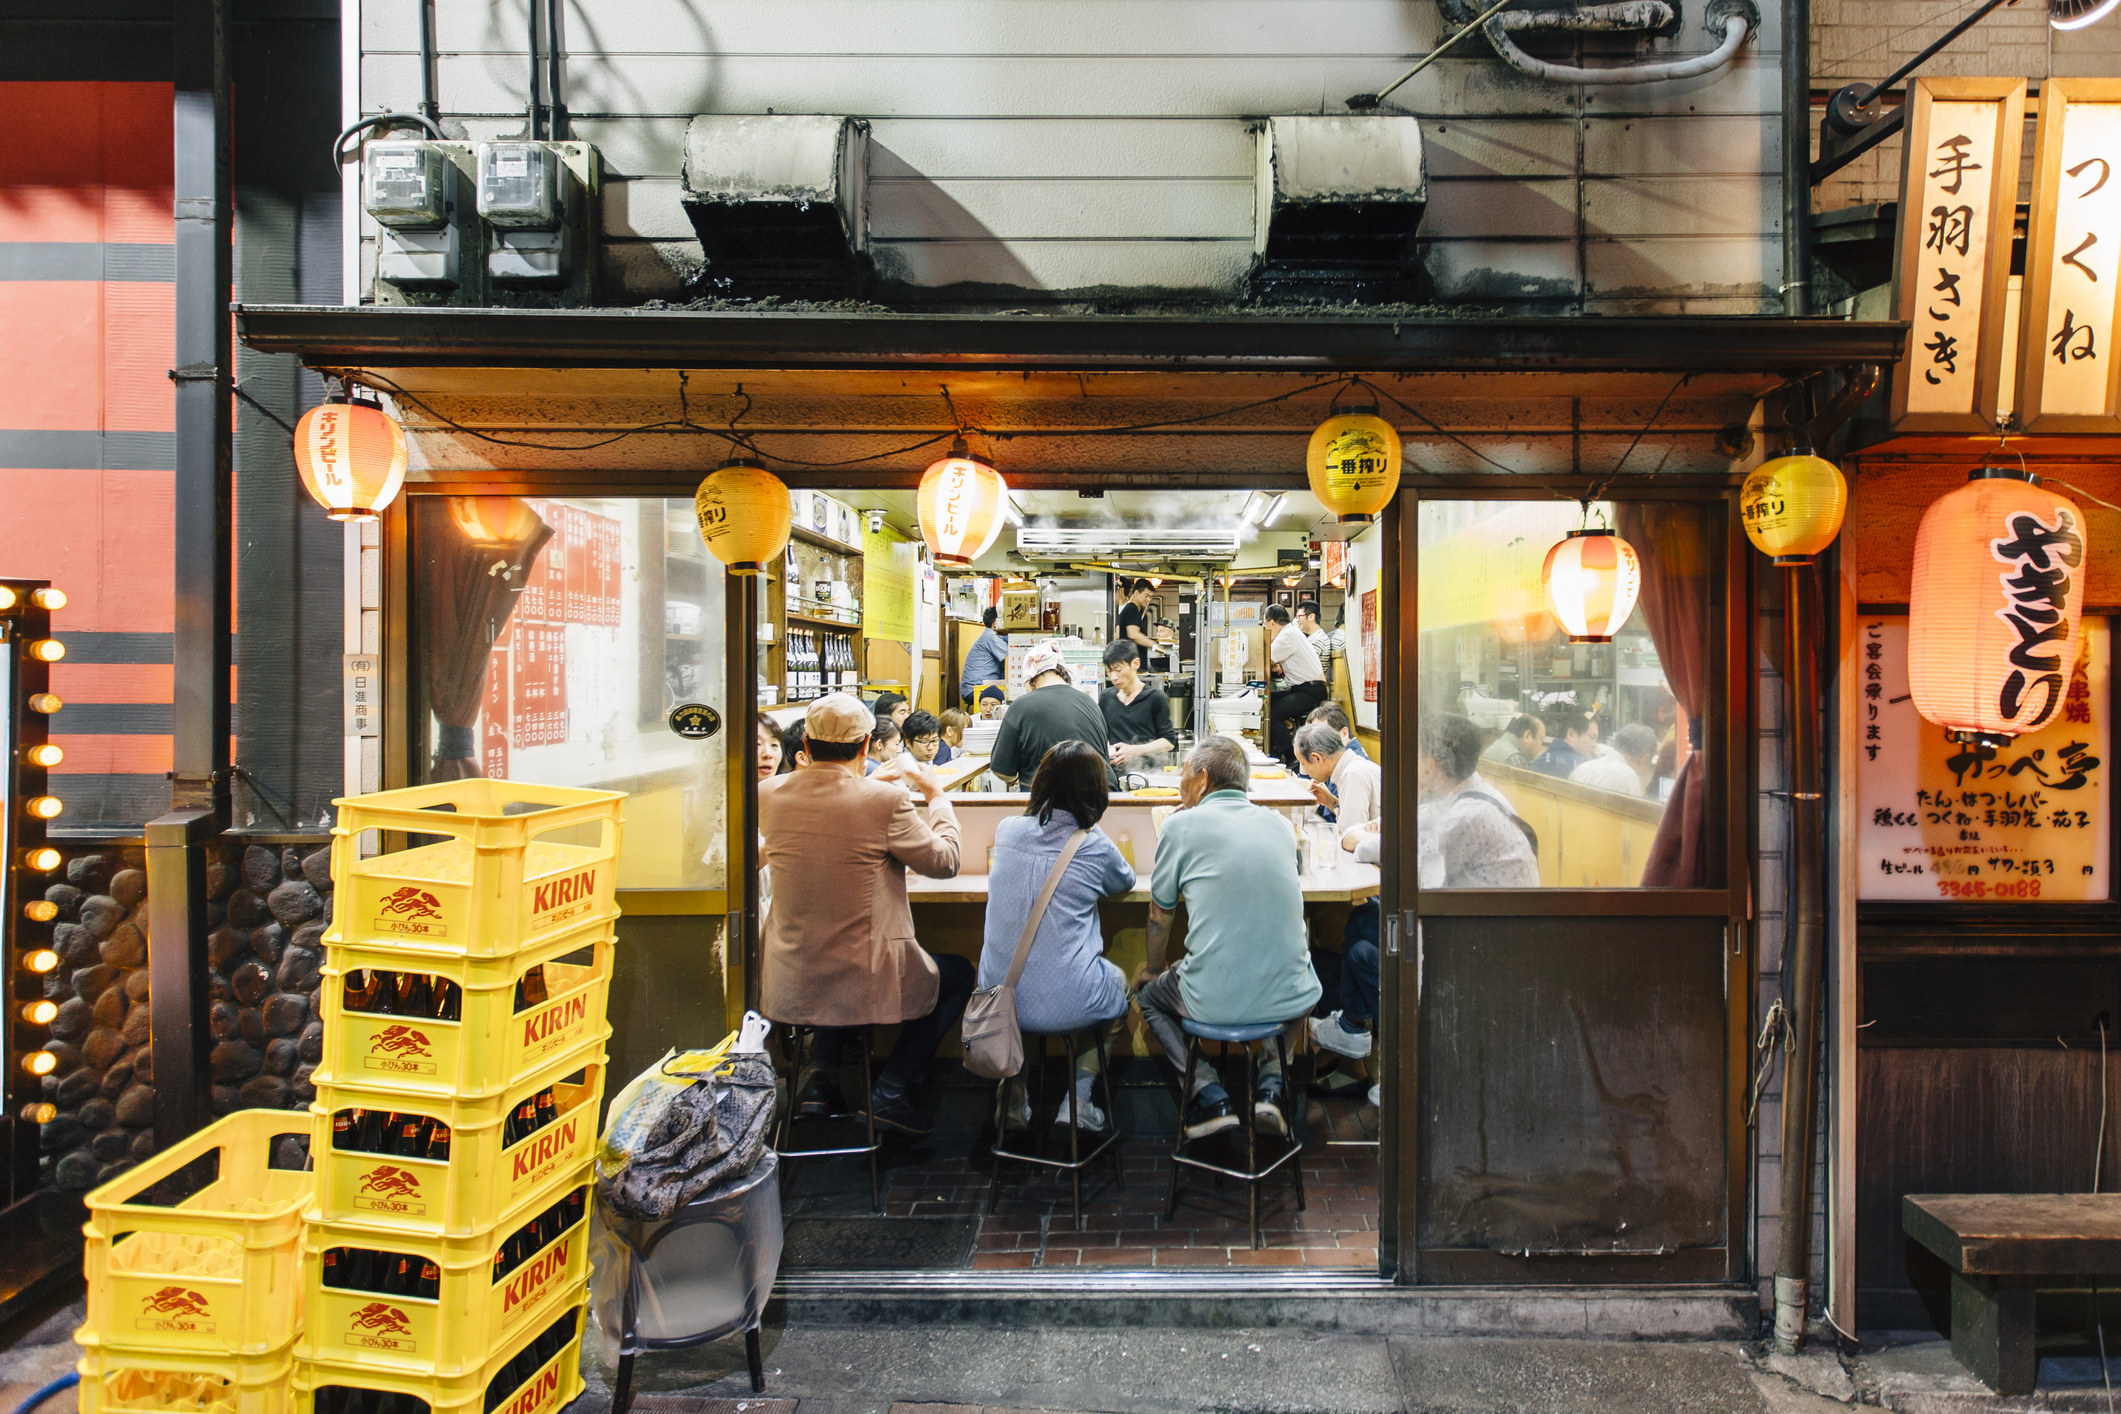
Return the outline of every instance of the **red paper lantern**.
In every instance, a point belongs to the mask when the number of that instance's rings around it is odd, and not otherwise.
[[[379,407],[338,398],[314,408],[298,419],[294,439],[297,465],[309,494],[334,520],[373,521],[400,491],[407,465],[407,443],[400,423]]]
[[[1915,543],[1910,600],[1909,677],[1914,704],[1924,718],[1945,728],[1953,740],[1995,745],[2044,726],[2059,712],[2081,643],[2080,627],[2088,546],[2084,514],[2071,500],[2042,488],[2037,478],[2021,471],[1985,468],[1972,472],[1969,483],[1934,502],[1923,515]]]
[[[1631,615],[1641,588],[1641,565],[1636,550],[1625,540],[1608,529],[1586,529],[1571,532],[1549,550],[1541,572],[1549,607],[1573,642],[1606,643]]]
[[[932,557],[940,566],[963,567],[978,559],[995,542],[1005,521],[1007,486],[1000,474],[991,466],[971,456],[960,438],[949,456],[932,464],[923,475],[917,495],[918,520]]]

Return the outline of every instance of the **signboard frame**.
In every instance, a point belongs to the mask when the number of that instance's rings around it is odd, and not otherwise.
[[[1914,80],[1909,91],[1900,192],[1901,219],[1895,255],[1893,289],[1895,317],[1911,325],[1909,351],[1893,369],[1890,419],[1894,432],[1994,432],[1999,409],[2006,306],[2027,84],[2022,78],[1931,78]],[[1991,108],[1987,195],[1979,298],[1969,303],[1977,315],[1970,396],[1963,409],[1909,411],[1911,385],[1921,370],[1927,344],[1922,338],[1927,291],[1915,272],[1922,269],[1928,216],[1927,193],[1947,191],[1927,161],[1938,104],[1985,103]],[[1963,180],[1947,193],[1963,195]],[[2000,190],[1991,185],[1999,178],[2008,185]]]
[[[2056,264],[2057,234],[2062,225],[2059,204],[2071,180],[2062,167],[2068,108],[2073,105],[2121,106],[2121,78],[2051,78],[2043,82],[2020,316],[2015,389],[2018,419],[2024,432],[2042,434],[2121,434],[2121,352],[2113,342],[2121,330],[2121,279],[2110,280],[2102,356],[2107,364],[2105,407],[2101,413],[2043,411],[2042,405],[2053,338],[2048,317]],[[2111,156],[2103,184],[2110,194],[2121,190],[2121,151]],[[2110,235],[2121,244],[2121,223]]]

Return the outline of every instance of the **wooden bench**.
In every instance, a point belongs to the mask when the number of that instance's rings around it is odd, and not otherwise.
[[[1903,1226],[1907,1234],[1951,1268],[1950,1335],[1954,1357],[1999,1394],[2028,1394],[2035,1386],[2034,1297],[2038,1286],[2121,1273],[2121,1194],[2044,1194],[2036,1195],[1910,1195],[1903,1197]]]

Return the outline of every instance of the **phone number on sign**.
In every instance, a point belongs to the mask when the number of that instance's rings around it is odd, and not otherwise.
[[[2041,894],[2041,880],[2029,879],[1993,883],[1976,880],[1967,881],[1939,879],[1937,885],[1940,895],[1949,898],[1985,898],[2008,899],[2038,898]]]

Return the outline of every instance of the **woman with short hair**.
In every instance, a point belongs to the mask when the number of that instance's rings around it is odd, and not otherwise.
[[[1123,894],[1135,887],[1135,873],[1112,840],[1096,828],[1109,803],[1106,763],[1099,748],[1081,740],[1066,740],[1052,746],[1034,771],[1026,813],[1003,820],[996,829],[979,977],[981,988],[1003,984],[1033,907],[1070,838],[1079,830],[1089,832],[1059,881],[1035,936],[1016,991],[1017,1022],[1025,1033],[1056,1035],[1119,1021],[1130,1006],[1125,974],[1105,956],[1098,906],[1100,898]],[[1063,1101],[1053,1122],[1067,1124],[1072,1103],[1079,1111],[1081,1128],[1099,1132],[1108,1120],[1090,1100],[1099,1058],[1094,1045],[1080,1055],[1071,1097]],[[1004,1109],[1004,1124],[1028,1125],[1029,1105],[1019,1087]]]

